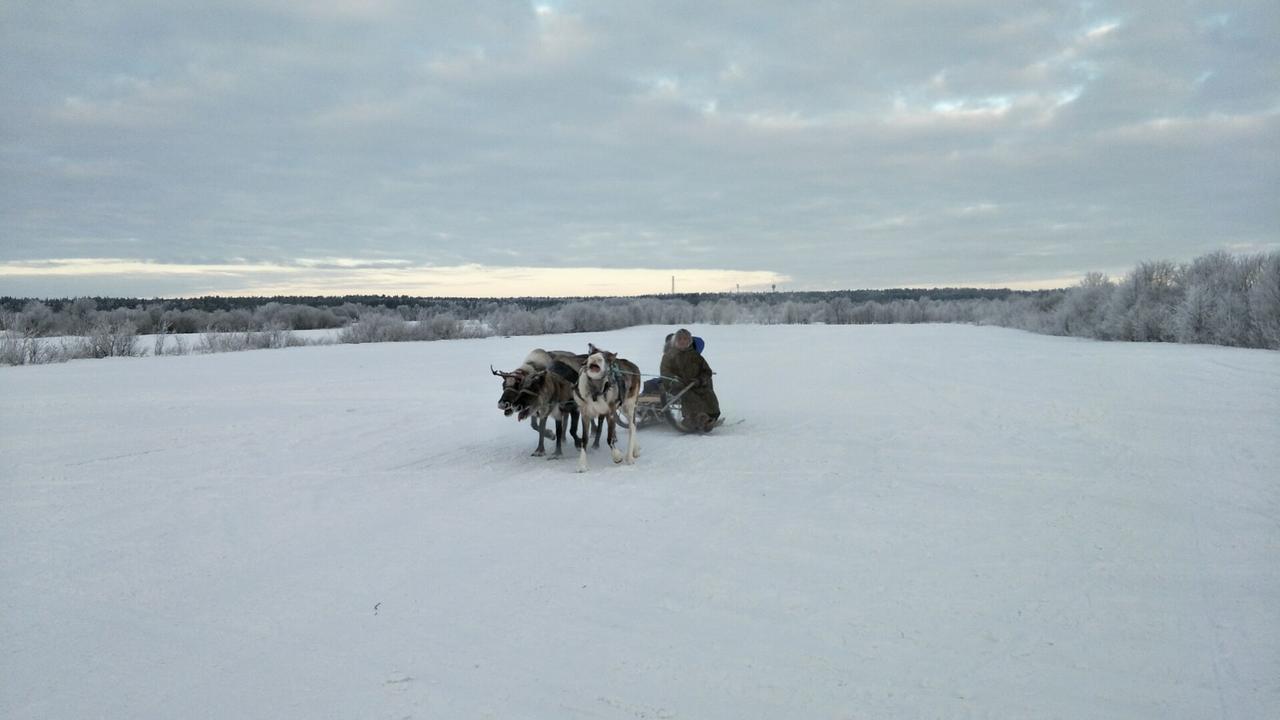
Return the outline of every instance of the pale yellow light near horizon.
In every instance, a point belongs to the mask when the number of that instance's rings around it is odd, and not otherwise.
[[[139,295],[152,296],[145,289],[147,280],[161,277],[190,279],[199,282],[198,293],[231,296],[314,295],[370,294],[475,297],[554,296],[613,296],[669,293],[673,275],[678,292],[712,292],[765,290],[790,281],[789,276],[771,271],[707,269],[493,267],[474,264],[454,266],[422,266],[399,260],[362,261],[346,258],[299,259],[293,264],[257,263],[203,264],[164,263],[111,258],[84,258],[0,263],[0,278],[139,278]]]
[[[147,280],[159,278],[186,278],[194,282],[190,294],[234,296],[273,296],[398,295],[470,297],[550,297],[646,295],[670,292],[673,275],[677,293],[788,290],[791,277],[778,272],[719,269],[600,268],[584,267],[551,268],[486,266],[475,264],[452,266],[425,266],[398,259],[367,260],[331,257],[297,259],[290,264],[249,262],[210,264],[169,263],[113,258],[87,258],[0,262],[0,278],[137,278],[139,297],[158,297],[164,294],[147,290]],[[830,290],[861,289],[962,287],[984,289],[1039,290],[1068,287],[1077,284],[1084,274],[1048,278],[966,279],[927,283],[907,279],[865,287],[825,288]]]

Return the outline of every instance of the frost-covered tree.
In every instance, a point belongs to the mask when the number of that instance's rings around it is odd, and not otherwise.
[[[454,339],[462,336],[462,322],[451,313],[438,313],[432,317],[429,322],[430,337],[433,339]]]
[[[37,301],[31,301],[24,307],[17,322],[17,331],[25,337],[43,337],[52,334],[57,325],[57,319],[53,311],[44,303]]]
[[[519,336],[543,334],[545,318],[542,314],[533,312],[521,307],[512,308],[501,308],[491,314],[487,319],[489,324],[497,334]]]
[[[360,319],[343,328],[339,333],[338,342],[347,343],[397,342],[407,339],[408,333],[408,324],[398,314],[387,312],[378,313],[366,311],[361,314]]]
[[[1242,285],[1243,279],[1237,259],[1224,252],[1216,252],[1195,259],[1184,270],[1184,283],[1188,290],[1178,310],[1179,327],[1186,342],[1228,343],[1234,338],[1237,342],[1247,336],[1249,319],[1247,289]]]
[[[217,332],[241,332],[253,330],[256,326],[253,315],[249,310],[238,308],[230,311],[218,310],[212,313],[209,319],[209,330]]]
[[[1169,261],[1142,262],[1125,277],[1113,294],[1107,310],[1106,332],[1109,337],[1121,340],[1144,341],[1174,341],[1173,309],[1182,298],[1183,289],[1179,281],[1180,272],[1177,266]]]
[[[1174,323],[1175,337],[1179,343],[1204,343],[1211,342],[1214,335],[1212,324],[1213,310],[1213,300],[1207,287],[1200,285],[1192,285],[1187,289],[1184,299],[1175,312]]]
[[[1259,344],[1264,347],[1280,350],[1280,252],[1274,252],[1258,260],[1257,275],[1249,289],[1250,311]]]
[[[839,296],[827,301],[823,320],[829,324],[849,324],[853,322],[853,304],[849,297],[845,296]]]
[[[170,332],[190,334],[200,332],[209,327],[211,322],[208,312],[197,309],[192,309],[181,311],[170,309],[162,313],[161,324],[168,328]]]
[[[783,303],[781,315],[781,322],[784,324],[807,324],[812,321],[817,313],[817,308],[813,307],[806,303],[791,301],[787,301]]]
[[[66,317],[65,324],[68,334],[81,336],[87,335],[94,322],[97,309],[97,302],[91,298],[84,297],[73,300],[66,308],[64,312]]]
[[[1053,332],[1072,336],[1098,338],[1102,337],[1106,310],[1116,286],[1104,273],[1090,272],[1074,287],[1067,290],[1062,300],[1055,309],[1051,325]]]
[[[708,312],[705,321],[712,324],[725,325],[736,324],[741,313],[741,310],[736,302],[730,299],[723,298],[709,304]]]

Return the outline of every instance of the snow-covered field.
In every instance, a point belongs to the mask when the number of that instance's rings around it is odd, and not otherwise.
[[[1280,710],[1280,353],[1202,346],[1102,343],[967,326],[701,326],[726,415],[746,421],[700,438],[661,428],[640,434],[640,463],[617,467],[596,450],[589,474],[575,474],[575,461],[530,458],[536,436],[495,409],[499,388],[488,367],[513,368],[534,345],[584,350],[589,339],[655,371],[665,326],[574,336],[335,346],[0,368],[0,718],[51,718],[1275,718]]]

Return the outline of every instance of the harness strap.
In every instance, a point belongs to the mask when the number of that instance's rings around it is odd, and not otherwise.
[[[588,384],[592,389],[592,401],[598,401],[601,395],[607,394],[609,387],[609,383],[606,379],[600,388],[595,387],[595,381],[586,375]],[[585,402],[586,398],[581,394],[579,384],[574,384],[574,395]]]
[[[656,374],[649,374],[624,370],[619,367],[615,370],[617,374],[648,378],[659,378],[665,380],[670,380],[677,381],[681,378]]]
[[[627,395],[628,384],[623,376],[624,372],[615,360],[609,367],[609,376],[611,381],[618,387],[620,399]],[[609,381],[606,381],[602,393],[607,394],[609,387]]]

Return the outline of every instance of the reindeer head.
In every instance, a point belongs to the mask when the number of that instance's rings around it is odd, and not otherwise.
[[[615,361],[616,355],[608,351],[600,349],[589,343],[589,350],[587,359],[584,364],[584,371],[590,379],[595,380],[602,378]]]
[[[491,367],[491,373],[503,379],[503,391],[498,402],[498,407],[507,417],[516,412],[518,420],[525,420],[532,411],[535,399],[543,381],[545,371],[531,371],[525,366],[511,372],[496,371]]]
[[[491,373],[501,378],[503,391],[498,402],[498,409],[503,411],[505,416],[509,416],[518,409],[518,405],[521,401],[523,396],[521,392],[526,372],[522,369],[511,372],[496,371],[491,364]]]

